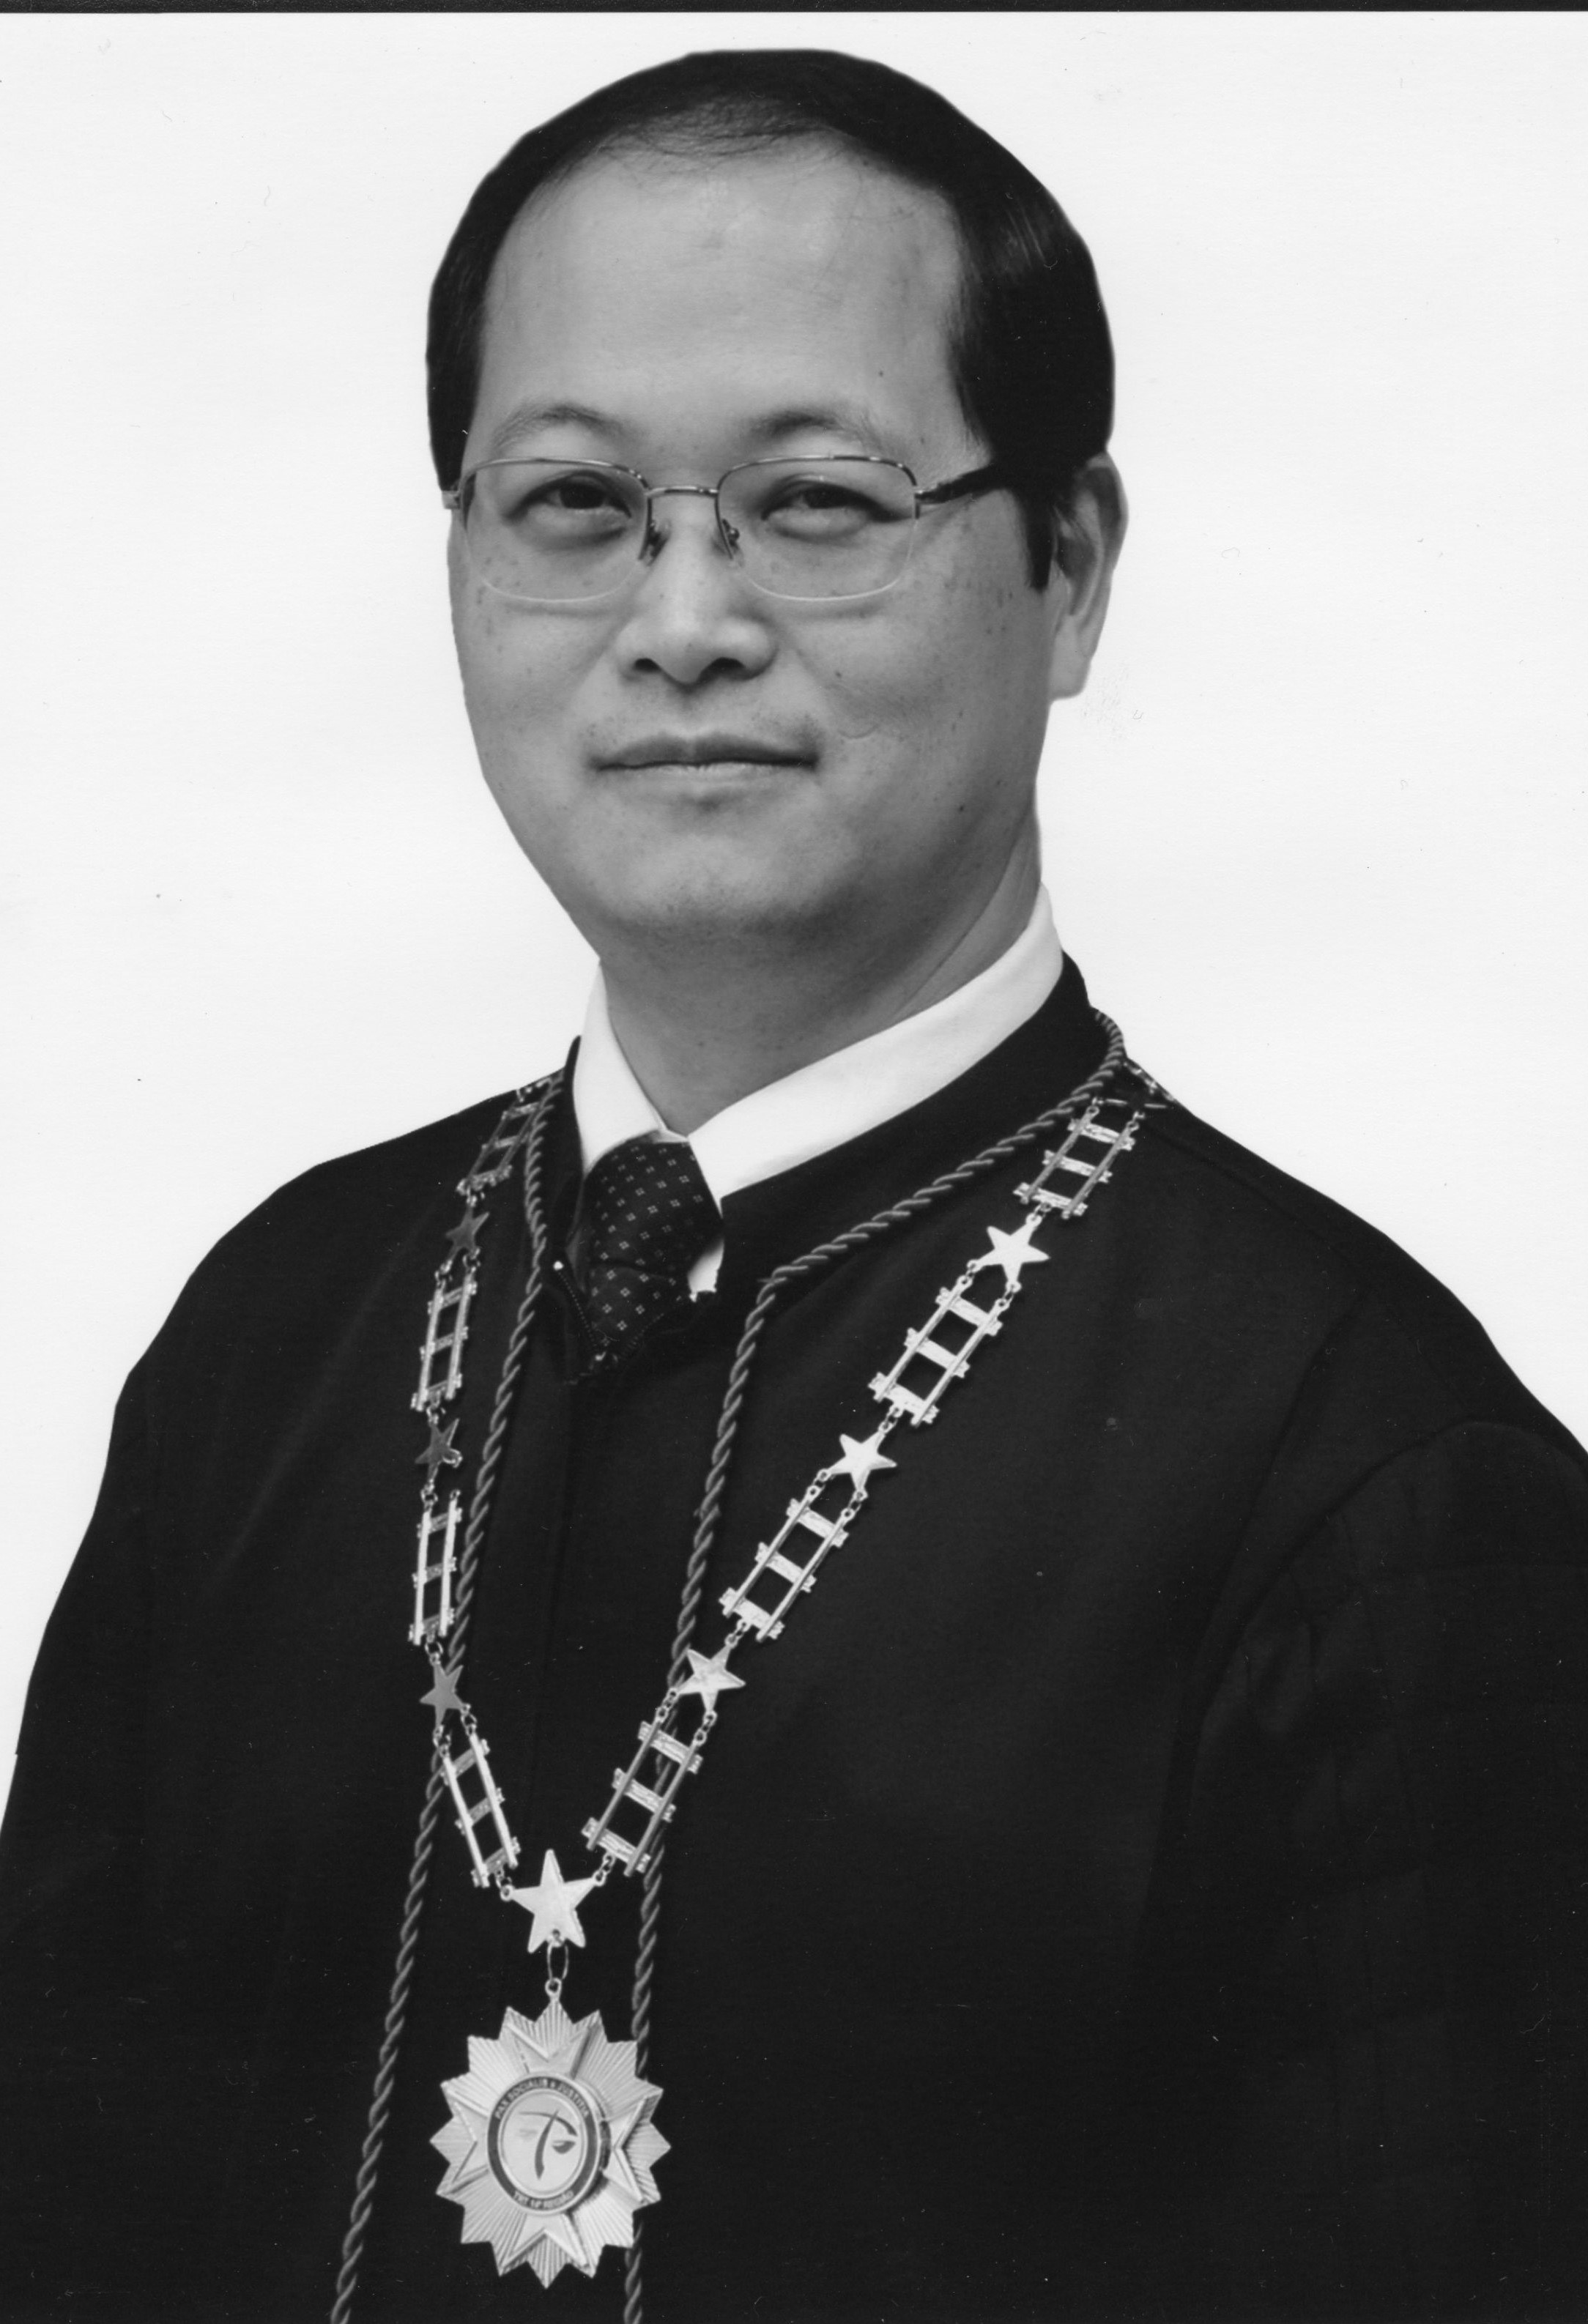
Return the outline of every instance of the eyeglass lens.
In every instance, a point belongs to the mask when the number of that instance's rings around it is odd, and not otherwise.
[[[728,544],[750,581],[770,595],[803,599],[837,598],[874,593],[897,580],[908,559],[916,511],[914,485],[905,470],[882,461],[833,459],[759,462],[732,470],[721,480],[717,500]],[[475,472],[465,519],[471,560],[489,586],[510,597],[554,603],[599,596],[622,586],[646,549],[646,492],[628,472],[597,466],[529,459],[494,464]],[[664,534],[669,521],[668,495],[658,494],[655,522]]]

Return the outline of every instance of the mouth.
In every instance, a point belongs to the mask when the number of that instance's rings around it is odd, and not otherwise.
[[[705,771],[749,768],[810,768],[816,760],[814,751],[730,733],[709,733],[701,734],[656,733],[600,755],[596,762],[601,769],[632,770],[680,768]]]

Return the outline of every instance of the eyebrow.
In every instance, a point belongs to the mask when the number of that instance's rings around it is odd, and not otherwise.
[[[807,431],[841,432],[880,447],[884,433],[874,416],[864,404],[841,401],[825,405],[793,405],[779,409],[753,422],[746,433],[756,441],[771,442],[789,435]]]
[[[884,448],[884,433],[864,404],[842,402],[780,407],[752,420],[743,431],[747,441],[768,446],[796,433],[809,431],[844,434],[877,449]],[[612,414],[573,401],[526,402],[514,407],[489,438],[485,452],[485,459],[500,458],[524,438],[542,428],[583,427],[610,439],[626,434],[624,423]]]
[[[612,416],[576,402],[561,401],[549,403],[522,403],[513,408],[488,439],[485,457],[492,459],[501,456],[512,445],[540,427],[581,426],[609,437],[622,433],[621,423]]]

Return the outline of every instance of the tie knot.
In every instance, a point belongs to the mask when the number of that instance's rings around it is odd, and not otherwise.
[[[599,1354],[605,1356],[642,1335],[657,1319],[688,1296],[688,1269],[719,1231],[719,1214],[689,1143],[650,1135],[630,1139],[604,1154],[589,1171],[585,1186],[586,1259],[585,1305]]]

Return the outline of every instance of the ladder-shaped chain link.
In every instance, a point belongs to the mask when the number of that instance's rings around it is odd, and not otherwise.
[[[949,1387],[966,1376],[976,1352],[1000,1332],[1028,1267],[1050,1258],[1035,1239],[1048,1225],[1079,1217],[1121,1154],[1131,1150],[1145,1107],[1126,1112],[1122,1100],[1096,1100],[1073,1124],[1059,1145],[1044,1154],[1039,1172],[1014,1191],[1027,1215],[1018,1230],[988,1229],[989,1246],[943,1291],[925,1324],[909,1333],[897,1362],[869,1383],[884,1416],[869,1439],[840,1438],[840,1455],[818,1470],[771,1539],[757,1545],[749,1572],[719,1600],[733,1627],[714,1657],[689,1650],[690,1677],[669,1690],[651,1719],[640,1725],[638,1748],[626,1767],[614,1770],[613,1791],[604,1811],[582,1828],[589,1847],[631,1877],[645,1871],[686,1777],[698,1770],[706,1740],[717,1722],[716,1694],[743,1683],[728,1665],[746,1638],[762,1645],[778,1638],[797,1600],[813,1589],[821,1565],[845,1541],[867,1498],[872,1474],[897,1465],[882,1449],[901,1422],[916,1428],[932,1422]],[[698,1718],[689,1735],[678,1732],[687,1699],[698,1697]],[[996,1270],[1002,1282],[989,1304],[979,1278]],[[1103,1118],[1110,1104],[1125,1116],[1116,1127]]]

